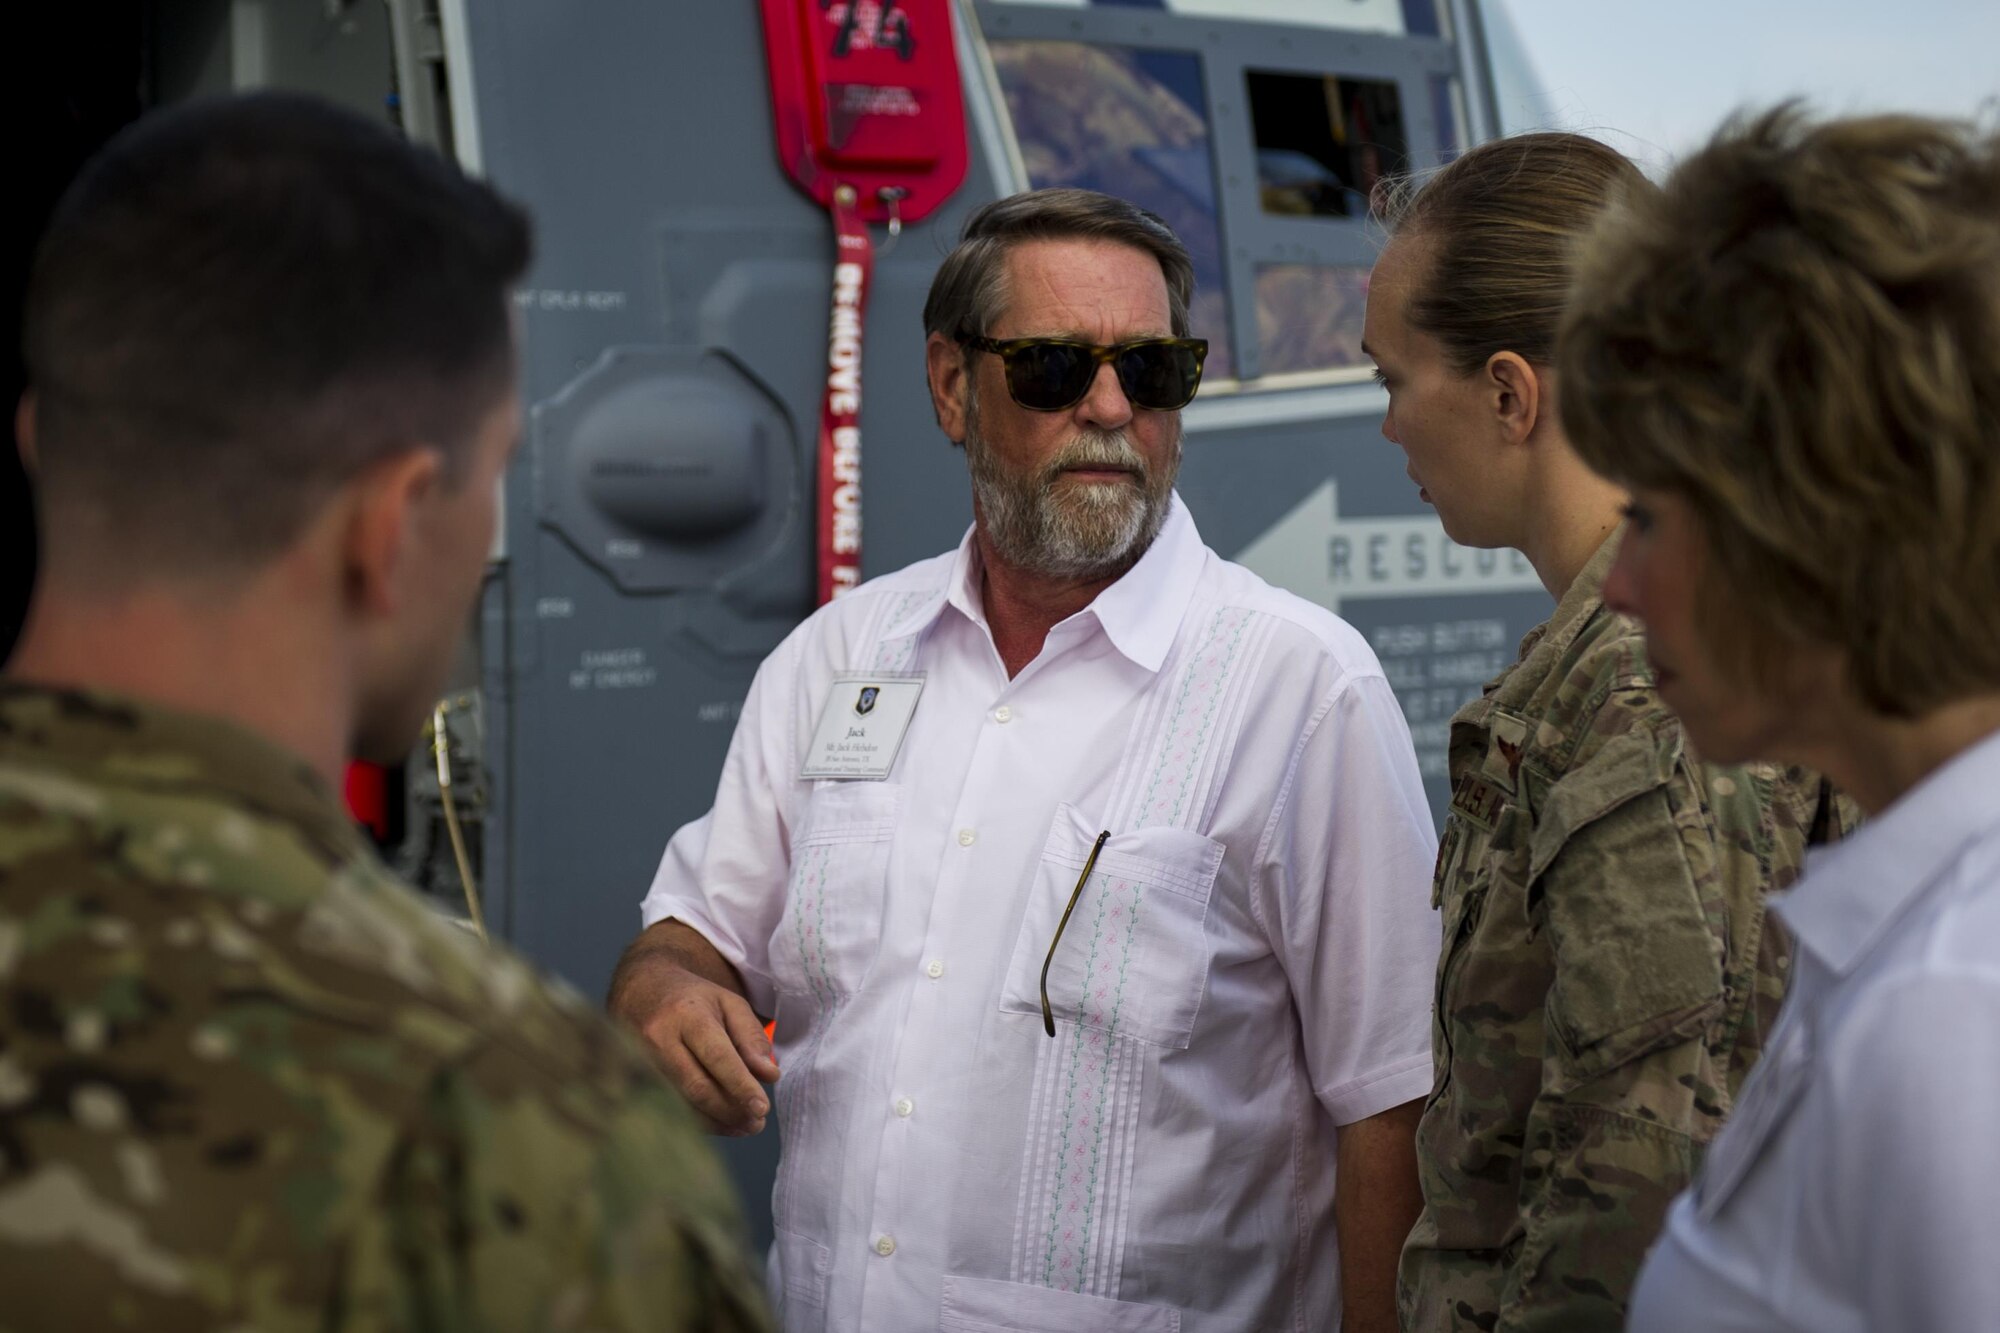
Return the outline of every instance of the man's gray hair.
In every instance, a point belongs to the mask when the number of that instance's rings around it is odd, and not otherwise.
[[[1194,279],[1191,256],[1171,228],[1159,216],[1126,200],[1095,191],[1073,188],[1048,188],[1007,197],[987,204],[969,216],[957,245],[936,273],[924,310],[925,333],[939,333],[949,339],[988,335],[1006,303],[1006,256],[1014,245],[1029,240],[1100,239],[1128,245],[1154,256],[1167,283],[1172,335],[1186,336]]]

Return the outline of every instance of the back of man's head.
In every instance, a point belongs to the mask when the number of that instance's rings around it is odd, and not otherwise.
[[[317,508],[347,480],[380,459],[421,444],[438,450],[454,476],[479,424],[513,383],[508,291],[528,264],[531,242],[526,216],[487,187],[367,119],[306,96],[265,93],[184,105],[146,117],[120,135],[88,165],[57,208],[35,260],[24,312],[24,349],[33,401],[33,464],[53,573],[113,590],[147,579],[225,580],[257,570],[292,544]]]

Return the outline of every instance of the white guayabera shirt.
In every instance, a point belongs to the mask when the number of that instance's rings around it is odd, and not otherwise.
[[[1205,548],[1178,497],[1158,540],[1129,574],[1051,632],[1040,655],[1009,681],[982,614],[974,544],[864,585],[811,617],[764,663],[749,694],[711,813],[674,836],[643,909],[647,924],[674,917],[701,931],[740,970],[758,1011],[777,1014],[779,1169],[772,1288],[787,1330],[1328,1330],[1338,1322],[1338,1259],[1332,1222],[1335,1128],[1426,1095],[1431,1082],[1429,1006],[1438,935],[1427,892],[1436,843],[1405,721],[1374,657],[1358,633],[1328,612],[1274,589]],[[886,781],[808,782],[797,777],[824,709],[849,705],[854,673],[924,677],[915,716]],[[1101,831],[1109,833],[1047,972],[1057,1036],[1045,1035],[1038,983],[1051,940]]]
[[[1770,1040],[1692,1188],[1677,1200],[1635,1292],[1628,1327],[1638,1333],[1718,1333],[1752,1329],[1828,1333],[1959,1333],[2000,1328],[2000,907],[2000,733],[1958,755],[1845,840],[1810,856],[1804,877],[1775,907],[1795,936],[1795,977]]]

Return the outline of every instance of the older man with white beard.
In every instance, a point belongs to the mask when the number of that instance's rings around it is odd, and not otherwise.
[[[690,1101],[723,1133],[757,1133],[774,1099],[783,1136],[770,1285],[787,1330],[1153,1330],[1393,1329],[1397,1251],[1419,1206],[1411,1139],[1430,1076],[1429,982],[1439,940],[1426,893],[1435,842],[1406,727],[1374,656],[1351,627],[1208,551],[1172,488],[1205,344],[1185,336],[1193,270],[1178,238],[1154,215],[1103,194],[1053,189],[1002,200],[977,212],[937,276],[925,311],[929,384],[941,428],[967,451],[976,520],[959,549],[865,584],[808,619],[760,668],[709,813],[674,835],[643,908],[646,927],[619,965],[611,1007],[645,1035]],[[777,1018],[773,1051],[759,1015]]]

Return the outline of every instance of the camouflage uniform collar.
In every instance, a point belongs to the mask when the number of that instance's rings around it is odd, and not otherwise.
[[[1603,608],[1602,590],[1616,554],[1624,529],[1623,523],[1602,543],[1565,592],[1549,619],[1522,637],[1517,662],[1486,688],[1489,703],[1516,711],[1525,708],[1580,635]]]
[[[300,828],[326,849],[349,856],[365,850],[363,838],[337,798],[305,761],[244,727],[220,718],[188,714],[114,694],[0,680],[0,767],[56,768],[83,782],[132,789],[170,790],[179,795],[206,791]]]
[[[1992,793],[2000,788],[2000,732],[1995,732],[1960,753],[1836,845],[1815,849],[1808,857],[1805,874],[1796,888],[1771,895],[1772,905],[1801,943],[1838,975],[1850,973],[1918,902],[1950,877],[1946,874],[1974,842],[2000,839],[2000,815],[1996,815]]]

